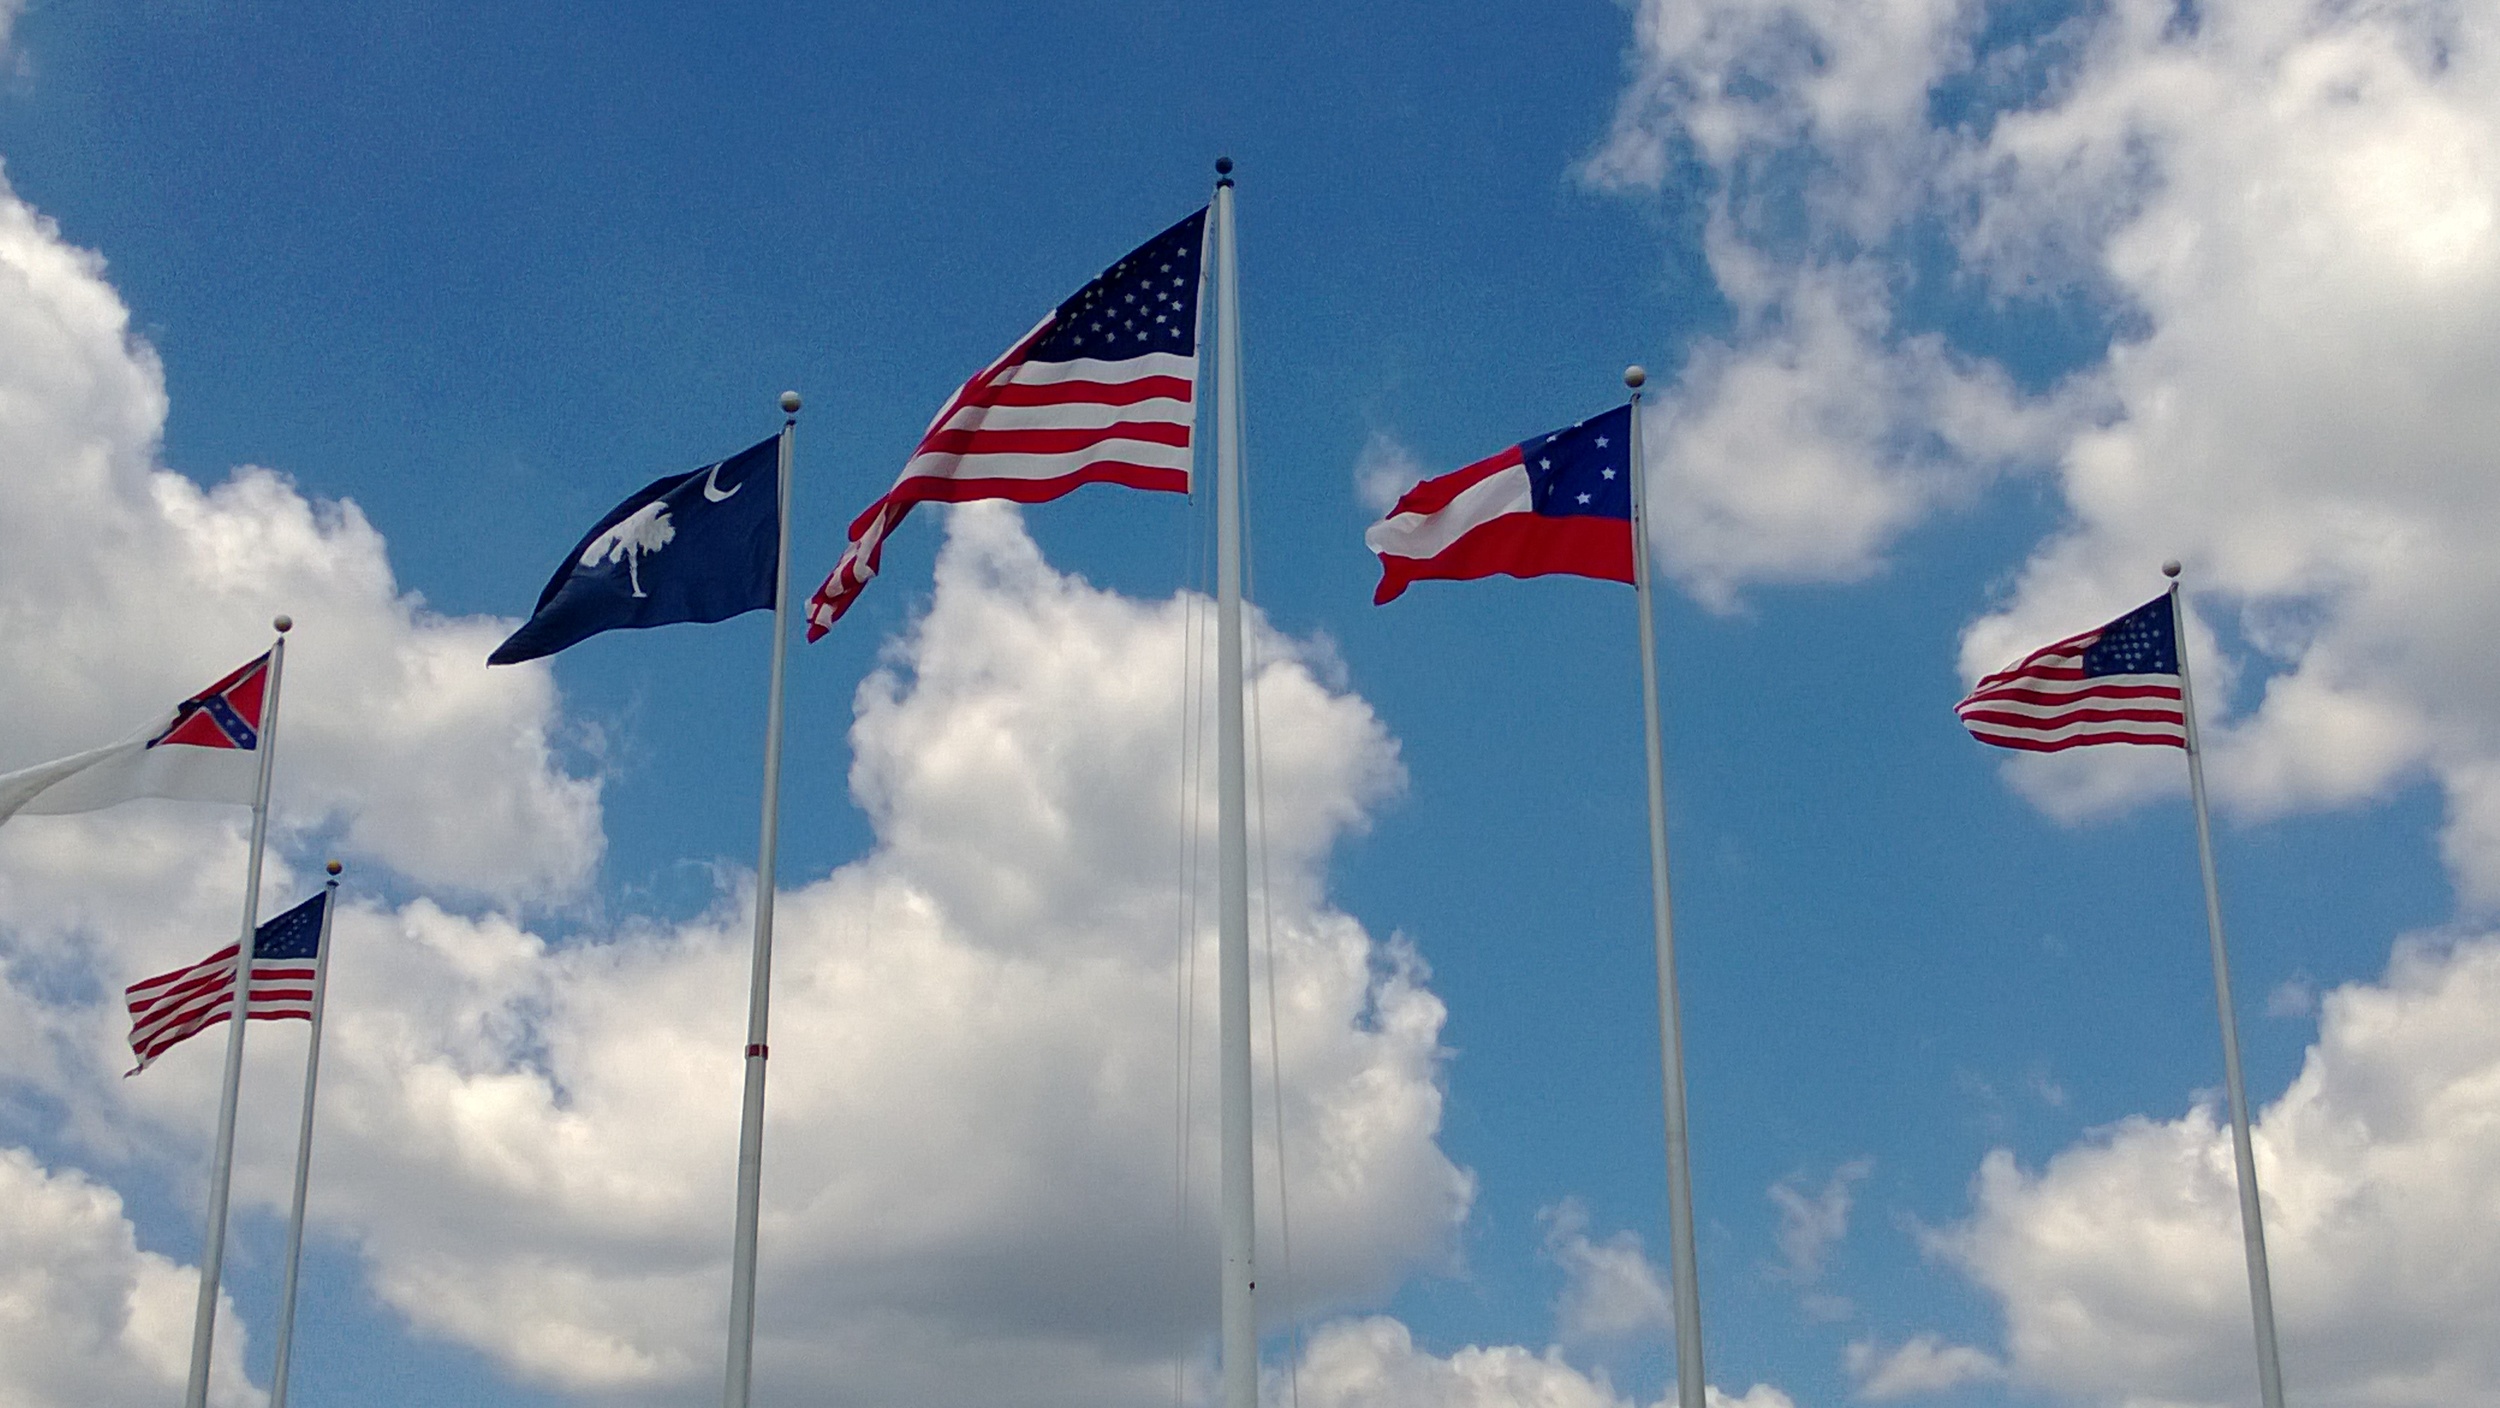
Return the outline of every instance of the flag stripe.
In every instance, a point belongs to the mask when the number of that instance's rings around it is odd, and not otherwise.
[[[237,949],[230,944],[202,962],[132,984],[126,993],[132,1026],[129,1043],[139,1061],[131,1073],[144,1068],[169,1048],[231,1017]],[[315,966],[300,957],[254,961],[246,1014],[253,1020],[309,1019]]]
[[[1191,428],[1186,422],[1121,420],[1108,425],[1093,426],[1064,424],[1002,427],[985,424],[972,428],[939,430],[922,441],[921,456],[1027,456],[1061,463],[1066,456],[1118,441],[1187,448]]]

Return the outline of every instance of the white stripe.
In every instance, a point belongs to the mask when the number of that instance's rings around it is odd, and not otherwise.
[[[2080,696],[2111,687],[2158,687],[2178,690],[2180,677],[2175,674],[2147,674],[2143,675],[2107,675],[2077,679],[2051,679],[2025,676],[2006,679],[1976,688],[1964,703],[1987,701],[2006,691],[2029,691],[2074,696]],[[2147,702],[2168,702],[2148,699]]]
[[[1441,509],[1431,514],[1398,513],[1372,526],[1365,534],[1366,545],[1380,555],[1425,560],[1440,554],[1466,534],[1501,516],[1533,511],[1533,487],[1524,465],[1512,466],[1469,487]]]
[[[1189,425],[1193,423],[1193,402],[1158,396],[1128,405],[1085,402],[1045,406],[964,406],[952,414],[944,428],[948,430],[1088,429],[1137,422]]]
[[[902,480],[923,477],[946,479],[994,478],[1044,480],[1065,476],[1089,464],[1115,460],[1149,467],[1188,470],[1193,462],[1190,448],[1119,439],[1111,439],[1082,450],[1056,454],[927,453],[915,457],[906,467]]]
[[[2033,728],[2002,724],[1983,720],[1971,720],[1965,725],[1974,736],[1984,739],[1994,737],[2035,741],[2056,741],[2081,734],[2122,734],[2142,737],[2185,741],[2184,723],[2142,723],[2131,721],[2080,721],[2059,727]]]
[[[2179,699],[2077,699],[2045,704],[1979,698],[1965,701],[1957,710],[2012,715],[2045,720],[2061,719],[2091,709],[2129,709],[2160,712],[2174,718],[2183,718],[2183,707]]]
[[[1170,376],[1194,380],[1196,359],[1192,354],[1149,353],[1115,361],[1080,359],[1070,361],[1020,362],[994,384],[1043,385],[1072,381],[1123,383],[1151,376]]]

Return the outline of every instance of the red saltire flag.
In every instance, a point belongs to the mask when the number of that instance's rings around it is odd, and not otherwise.
[[[1001,499],[1038,504],[1094,482],[1181,493],[1189,489],[1203,236],[1207,211],[1201,209],[1133,251],[1060,305],[1008,351],[957,390],[935,416],[893,487],[852,521],[843,558],[807,603],[808,639],[819,639],[845,613],[878,570],[884,539],[918,503]]]
[[[240,667],[125,740],[0,776],[0,822],[18,813],[63,814],[95,810],[144,796],[250,804],[256,799],[260,746],[270,658],[266,653]]]

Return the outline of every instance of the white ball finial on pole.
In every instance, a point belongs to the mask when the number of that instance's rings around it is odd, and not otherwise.
[[[1636,364],[1626,368],[1622,378],[1627,387],[1636,390],[1644,386],[1646,381],[1646,373],[1644,368]]]
[[[2175,579],[2179,577],[2182,570],[2182,564],[2176,559],[2171,559],[2164,562],[2161,567],[2162,572],[2167,578]]]
[[[801,409],[802,399],[795,390],[782,392],[778,402],[781,409],[787,414],[795,414]]]
[[[272,623],[275,630],[282,634],[291,631],[293,624],[291,617],[283,613],[274,618]]]

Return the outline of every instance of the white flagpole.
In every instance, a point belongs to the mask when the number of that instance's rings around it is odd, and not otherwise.
[[[1250,1027],[1247,825],[1242,618],[1241,376],[1231,160],[1221,157],[1210,217],[1216,255],[1217,332],[1221,359],[1216,386],[1219,783],[1219,1050],[1221,1241],[1222,1248],[1221,1353],[1222,1408],[1258,1408],[1258,1376]]]
[[[332,928],[342,863],[334,859],[325,866],[329,874],[316,949],[307,1060],[283,1282],[280,1316],[277,1326],[269,1408],[285,1408],[287,1401],[313,1126]]]
[[[790,390],[779,397],[785,418],[778,449],[779,529],[755,913],[738,1171],[725,1408],[745,1408],[749,1400],[755,1327],[754,1318],[771,958],[788,623],[788,571],[793,450],[800,395]]]
[[[186,1408],[205,1408],[228,1209],[237,1105],[255,940],[286,634],[291,630],[291,618],[281,614],[272,621],[278,637],[272,648],[262,723],[256,749],[260,753],[248,857],[246,892],[237,951],[234,989],[229,1009],[229,1033],[209,1194],[208,1214],[186,1394]]]
[[[2225,1065],[2226,1085],[2231,1118],[2240,1213],[2255,1332],[2262,1408],[2283,1408],[2281,1369],[2258,1186],[2210,832],[2200,736],[2189,666],[2185,624],[2180,602],[2179,562],[2169,561],[2161,569],[2170,580],[2169,595],[2185,717],[2187,755]]]
[[[1670,895],[1659,693],[1656,662],[1651,561],[1645,511],[1646,465],[1642,450],[1641,407],[1645,370],[1633,365],[1623,375],[1631,393],[1630,466],[1639,639],[1642,674],[1651,863],[1670,1226],[1672,1296],[1675,1332],[1679,1408],[1705,1408],[1706,1386],[1701,1336],[1685,1085]]]

